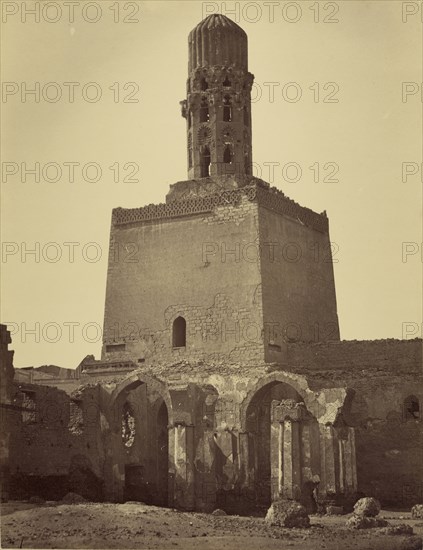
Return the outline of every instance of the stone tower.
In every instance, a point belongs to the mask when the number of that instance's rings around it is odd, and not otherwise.
[[[113,212],[104,322],[103,361],[128,360],[149,365],[162,361],[189,360],[194,361],[287,362],[289,343],[339,340],[339,332],[328,220],[325,212],[319,214],[296,203],[251,173],[251,108],[250,93],[254,76],[248,72],[247,36],[241,28],[225,16],[215,14],[204,19],[189,35],[189,53],[187,99],[182,102],[182,113],[187,121],[188,161],[188,179],[171,184],[165,203],[130,209],[116,208]]]
[[[221,14],[212,14],[199,23],[189,34],[189,54],[187,88],[187,99],[181,102],[183,115],[187,121],[188,178],[193,179],[230,174],[251,175],[251,88],[254,76],[248,72],[248,52],[247,35],[237,24]]]

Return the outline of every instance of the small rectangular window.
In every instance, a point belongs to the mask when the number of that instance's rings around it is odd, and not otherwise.
[[[106,345],[106,352],[114,352],[125,351],[126,349],[126,344],[108,344],[110,345]]]

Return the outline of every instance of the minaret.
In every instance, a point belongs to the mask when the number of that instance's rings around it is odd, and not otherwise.
[[[231,174],[238,175],[252,175],[251,126],[251,89],[254,77],[248,70],[248,52],[247,35],[238,25],[224,15],[214,13],[202,21],[189,33],[189,55],[187,89],[187,99],[181,102],[182,114],[187,120],[188,179],[194,179]]]

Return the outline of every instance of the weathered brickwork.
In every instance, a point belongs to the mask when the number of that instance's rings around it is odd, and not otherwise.
[[[12,498],[26,498],[33,495],[54,499],[63,497],[66,492],[73,490],[90,498],[100,499],[102,494],[102,486],[104,451],[99,434],[99,388],[81,390],[70,396],[60,389],[30,384],[16,384],[14,389],[13,408],[7,412],[12,428],[12,434],[10,440],[10,451],[14,459],[10,467],[11,482],[10,489]]]
[[[261,336],[262,314],[259,287],[259,261],[246,262],[234,248],[237,242],[239,247],[258,241],[257,206],[247,201],[234,209],[229,206],[221,207],[206,217],[196,216],[173,221],[164,221],[125,227],[113,226],[110,251],[105,316],[103,359],[129,359],[148,363],[153,357],[157,360],[212,357],[256,360],[263,356],[263,344]],[[186,346],[174,346],[172,340],[172,328],[176,317],[183,317],[186,323]],[[137,254],[129,259],[125,252],[129,245],[135,248]],[[176,269],[174,258],[178,258],[180,268]]]
[[[304,373],[313,385],[338,385],[341,381],[354,391],[347,418],[349,424],[355,427],[356,439],[358,484],[360,491],[367,495],[375,496],[387,505],[408,505],[421,501],[423,486],[423,468],[421,457],[423,446],[423,427],[421,411],[423,400],[423,377],[422,340],[400,341],[392,340],[318,343],[313,345],[291,344],[288,350],[288,362],[295,371]],[[414,395],[421,409],[413,414],[407,413],[407,399]]]
[[[209,225],[214,224],[223,224],[232,223],[237,226],[250,216],[257,216],[257,208],[254,202],[249,201],[247,197],[242,197],[240,203],[237,205],[219,206],[214,209],[213,216],[207,216],[202,220]]]
[[[178,215],[187,217],[172,221],[166,218],[161,205],[126,211],[115,211],[112,224],[106,303],[103,358],[148,362],[153,355],[158,361],[182,358],[201,359],[208,355],[213,361],[224,357],[248,361],[265,358],[271,361],[280,360],[284,356],[286,345],[293,335],[301,340],[310,341],[339,338],[330,244],[327,232],[327,218],[302,208],[279,192],[267,189],[259,179],[256,185],[189,200],[177,200],[170,203],[168,208],[178,208]],[[172,346],[172,324],[178,316],[183,317],[187,325],[187,346]],[[212,199],[211,212],[201,218],[196,214],[204,208],[193,209],[193,205]],[[255,197],[278,196],[279,203],[265,202],[265,207],[257,207]],[[316,220],[326,220],[323,230]],[[221,298],[226,304],[223,308],[217,303]],[[257,298],[258,287],[261,294],[261,303]],[[159,220],[152,219],[162,214],[164,218]],[[189,247],[185,237],[190,234]],[[263,304],[267,312],[263,318]]]

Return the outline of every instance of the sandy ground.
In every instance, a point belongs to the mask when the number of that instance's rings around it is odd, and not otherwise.
[[[10,502],[2,505],[1,530],[2,548],[78,548],[82,549],[101,548],[165,549],[198,550],[274,550],[296,549],[307,550],[417,550],[423,548],[419,537],[423,536],[423,520],[412,520],[409,513],[381,511],[381,515],[393,525],[406,523],[412,526],[416,536],[395,536],[383,534],[377,529],[351,532],[344,527],[347,516],[311,517],[311,529],[285,529],[267,526],[262,518],[231,516],[217,516],[195,513],[187,513],[136,503],[114,504],[101,504],[95,503],[73,504],[47,503],[41,506],[22,502]]]

